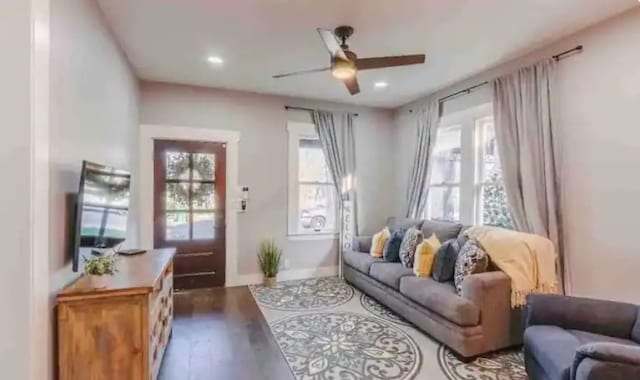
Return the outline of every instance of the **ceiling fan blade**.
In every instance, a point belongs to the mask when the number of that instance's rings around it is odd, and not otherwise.
[[[299,75],[312,73],[328,71],[330,70],[330,67],[324,67],[326,68],[321,68],[305,70],[294,72],[282,74],[273,75],[273,78],[280,78]]]
[[[358,58],[356,61],[357,70],[365,70],[408,65],[421,64],[425,62],[425,54],[417,54],[415,55],[392,56],[386,57]]]
[[[348,90],[351,95],[355,95],[359,93],[360,91],[359,85],[358,82],[357,77],[354,75],[353,77],[346,79],[343,81]]]
[[[332,57],[336,57],[340,58],[344,60],[348,60],[346,55],[340,45],[333,31],[326,29],[318,28],[317,30],[327,49]]]

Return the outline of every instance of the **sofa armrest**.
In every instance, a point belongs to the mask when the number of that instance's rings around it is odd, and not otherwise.
[[[579,361],[587,357],[598,360],[640,366],[640,346],[629,345],[625,344],[608,342],[595,342],[582,345],[576,351],[576,357],[574,362],[574,366],[579,363]]]
[[[357,236],[353,238],[353,250],[357,252],[364,252],[369,253],[371,249],[372,240],[372,236]]]
[[[488,299],[486,299],[489,294],[495,296],[497,295],[506,296],[508,303],[510,303],[510,299],[511,285],[509,277],[501,271],[489,271],[470,275],[464,278],[461,288],[461,296],[473,301],[480,307]]]
[[[640,378],[640,346],[636,346],[614,343],[603,342],[584,344],[577,349],[571,371],[571,378],[576,380],[617,379],[633,379]]]
[[[480,322],[483,330],[483,334],[487,336],[487,341],[494,346],[486,349],[496,349],[521,343],[522,337],[522,319],[519,310],[511,310],[511,280],[503,271],[491,271],[470,275],[465,278],[461,286],[461,296],[470,300],[480,309]],[[514,315],[520,317],[514,320]]]
[[[560,327],[564,329],[576,329],[613,337],[629,339],[636,318],[637,306],[624,303],[556,295],[546,295],[536,294],[527,296],[527,309],[526,326],[539,325],[551,325]]]

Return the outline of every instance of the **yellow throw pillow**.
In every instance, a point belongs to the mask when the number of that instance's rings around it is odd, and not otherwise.
[[[383,258],[383,253],[384,247],[391,234],[388,228],[385,227],[383,230],[373,236],[370,253],[371,256],[379,258]]]
[[[423,242],[418,245],[415,253],[413,270],[415,275],[421,277],[426,277],[431,275],[433,264],[437,250],[440,248],[441,244],[439,240],[435,234],[433,234],[427,239],[423,240]]]

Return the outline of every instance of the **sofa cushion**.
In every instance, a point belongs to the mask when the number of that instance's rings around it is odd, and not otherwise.
[[[405,234],[401,243],[399,251],[399,256],[400,260],[406,267],[411,268],[413,267],[415,253],[416,251],[416,247],[423,241],[424,237],[419,229],[411,227]]]
[[[399,253],[403,238],[406,231],[404,230],[398,230],[391,233],[390,238],[386,242],[383,251],[383,257],[384,261],[389,262],[399,262],[400,258]]]
[[[462,226],[462,227],[459,234],[456,238],[457,244],[458,242],[459,247],[463,247],[467,240],[469,240],[469,238],[466,234],[466,231],[473,226]]]
[[[397,217],[392,217],[387,220],[386,226],[390,229],[389,230],[392,232],[400,230],[407,230],[412,227],[420,229],[422,227],[423,221],[418,219],[403,218]]]
[[[432,274],[434,279],[439,282],[446,282],[454,280],[455,266],[460,247],[454,238],[443,243],[440,248],[436,251]]]
[[[422,224],[421,228],[424,236],[430,236],[433,234],[435,234],[441,242],[449,240],[458,238],[460,232],[462,228],[461,224],[443,221],[425,220]]]
[[[369,253],[371,249],[372,241],[372,237],[370,236],[355,236],[352,241],[352,250],[359,252],[365,252]]]
[[[473,274],[485,272],[487,270],[489,259],[487,254],[479,243],[474,239],[467,241],[458,254],[456,261],[454,275],[454,281],[458,294],[461,294],[462,290],[462,283],[465,278]]]
[[[413,272],[416,276],[425,277],[431,276],[435,254],[441,245],[438,239],[435,235],[430,235],[432,236],[424,240],[417,246],[414,258]]]
[[[569,380],[570,376],[570,369],[572,365],[576,350],[581,344],[576,337],[560,327],[543,325],[529,326],[525,331],[524,336],[524,340],[525,352],[536,360],[545,371],[550,379],[556,379]]]
[[[382,258],[376,258],[367,253],[360,252],[348,250],[343,253],[343,259],[346,264],[359,271],[367,275],[372,264],[378,262],[382,262]]]
[[[640,307],[638,307],[638,314],[637,314],[635,323],[632,329],[631,336],[632,339],[636,342],[640,344]]]
[[[405,276],[413,276],[412,269],[406,267],[401,263],[379,262],[381,263],[373,263],[370,268],[369,273],[370,276],[380,282],[396,290],[399,290],[401,278]]]
[[[551,379],[570,379],[570,369],[571,369],[577,348],[584,344],[600,342],[616,343],[632,345],[636,345],[636,343],[630,340],[602,335],[579,330],[566,330],[556,326],[542,325],[529,326],[525,331],[524,338],[525,349],[545,370]]]
[[[474,303],[467,299],[457,295],[454,285],[451,283],[440,283],[428,277],[403,277],[400,281],[400,293],[424,307],[440,315],[450,321],[461,326],[474,326],[479,324],[480,314],[480,310]]]
[[[571,373],[575,374],[582,363],[581,362],[586,359],[592,359],[604,362],[610,362],[637,367],[637,374],[640,376],[640,346],[636,345],[610,343],[608,342],[592,342],[579,347],[575,356]],[[639,377],[633,377],[629,376],[628,378],[638,379]]]
[[[580,330],[566,330],[570,333],[575,336],[581,345],[589,343],[614,343],[630,345],[637,345],[636,343],[630,340],[621,338],[607,336],[589,332]]]
[[[386,245],[387,240],[391,237],[391,233],[388,228],[385,227],[383,230],[373,235],[370,251],[371,256],[379,258],[382,258],[385,244]]]

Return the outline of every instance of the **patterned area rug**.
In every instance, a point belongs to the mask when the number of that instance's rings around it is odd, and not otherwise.
[[[463,363],[456,359],[450,350],[435,341],[371,298],[336,277],[323,278],[282,282],[276,287],[250,286],[251,291],[267,321],[295,377],[300,380],[326,380],[339,379],[352,380],[377,379],[404,380],[408,379],[427,380],[527,380],[521,351],[507,351],[482,357],[470,363]]]

